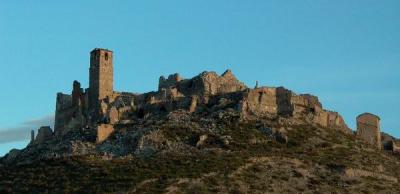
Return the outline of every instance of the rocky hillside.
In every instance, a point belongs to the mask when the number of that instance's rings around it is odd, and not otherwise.
[[[321,127],[310,123],[296,124],[292,118],[276,117],[247,120],[240,119],[240,114],[231,108],[217,111],[210,110],[194,113],[183,111],[174,111],[166,115],[154,115],[144,119],[138,119],[129,124],[119,124],[116,131],[103,143],[98,145],[90,129],[71,131],[61,139],[57,139],[41,144],[31,144],[14,158],[9,155],[1,159],[0,176],[0,193],[58,193],[62,192],[73,193],[229,193],[400,193],[400,157],[386,151],[379,151],[359,140],[353,135],[334,128]]]
[[[56,123],[54,132],[50,127],[41,127],[38,134],[25,149],[12,151],[0,160],[0,193],[203,193],[391,193],[400,193],[400,155],[395,153],[400,151],[396,139],[386,134],[379,135],[379,117],[366,113],[356,119],[366,126],[355,134],[345,123],[339,113],[324,109],[317,97],[307,94],[297,94],[283,87],[256,87],[252,90],[236,79],[230,70],[219,76],[214,72],[204,72],[191,79],[183,79],[177,73],[166,78],[160,77],[158,91],[141,94],[118,92],[106,89],[109,94],[106,98],[87,104],[91,94],[83,91],[96,91],[94,87],[84,90],[75,80],[72,94],[57,94]],[[107,51],[95,51],[101,54]]]

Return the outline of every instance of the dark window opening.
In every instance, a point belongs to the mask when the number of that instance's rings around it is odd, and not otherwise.
[[[105,53],[105,60],[108,60],[108,53]]]
[[[192,88],[193,86],[193,80],[190,80],[188,88]]]
[[[144,110],[141,108],[138,110],[137,116],[139,116],[137,117],[141,119],[144,118],[145,114]]]
[[[263,92],[259,92],[258,101],[260,104],[262,102]]]
[[[162,112],[167,112],[167,109],[163,106],[161,106],[159,110]]]

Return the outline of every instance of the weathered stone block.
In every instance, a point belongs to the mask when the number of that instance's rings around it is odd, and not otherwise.
[[[107,139],[114,131],[114,129],[113,125],[106,124],[102,124],[98,126],[97,127],[97,143],[100,143]]]
[[[119,113],[116,107],[112,107],[109,112],[109,118],[110,124],[114,124],[118,122],[119,120]]]

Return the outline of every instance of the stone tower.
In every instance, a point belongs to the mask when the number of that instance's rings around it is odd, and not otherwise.
[[[104,99],[112,96],[113,92],[113,52],[109,50],[96,48],[90,54],[90,58],[89,81],[89,111],[93,117],[97,117],[100,110],[100,106],[99,102]]]
[[[357,136],[365,141],[370,144],[374,146],[378,149],[382,148],[381,142],[380,123],[380,118],[377,116],[370,113],[363,113],[357,117]]]

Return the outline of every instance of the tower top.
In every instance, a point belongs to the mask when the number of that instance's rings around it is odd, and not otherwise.
[[[364,117],[365,116],[369,116],[377,118],[379,121],[380,119],[380,117],[371,113],[366,112],[364,113],[363,113],[357,116],[357,118]]]
[[[92,50],[91,53],[99,51],[112,52],[110,53],[114,52],[108,49],[102,48],[96,48]]]

